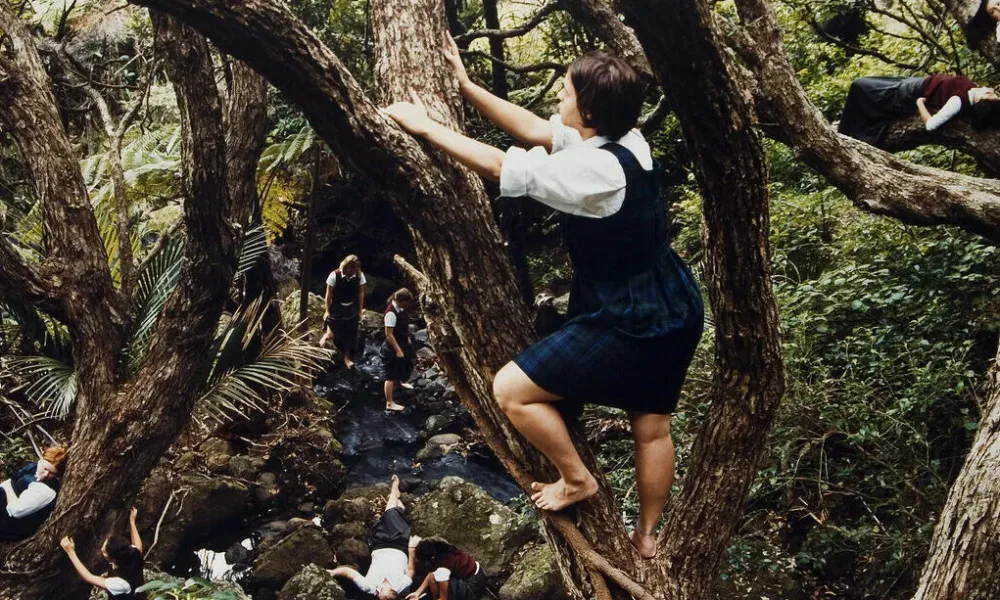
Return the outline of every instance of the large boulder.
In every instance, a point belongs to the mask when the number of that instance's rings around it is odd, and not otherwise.
[[[159,468],[147,480],[141,491],[137,504],[140,515],[139,523],[144,539],[151,540],[159,518],[163,515],[156,544],[147,559],[150,563],[163,564],[173,562],[182,547],[195,544],[206,539],[219,530],[239,521],[249,509],[250,492],[246,484],[233,478],[222,476],[209,477],[193,473],[178,475]]]
[[[251,586],[259,588],[281,589],[284,584],[308,565],[317,565],[328,569],[335,565],[335,555],[318,528],[311,525],[304,525],[287,536],[266,548],[255,561],[249,578]]]
[[[342,492],[346,483],[346,468],[340,460],[344,450],[330,429],[330,418],[312,418],[304,427],[285,429],[271,448],[266,465],[266,471],[276,474],[278,487],[283,499],[296,505],[311,500],[319,501],[327,498],[336,497]]]
[[[433,491],[417,499],[411,506],[410,515],[414,531],[419,536],[438,535],[473,555],[492,578],[510,573],[515,558],[526,544],[538,539],[538,534],[532,525],[509,508],[498,502],[482,489],[457,477],[445,477]]]
[[[309,293],[307,304],[307,315],[303,330],[308,331],[310,340],[318,342],[324,330],[324,323],[325,303],[323,298],[315,294]],[[300,322],[299,315],[300,291],[296,289],[282,301],[280,311],[286,328],[291,328]]]
[[[555,556],[548,544],[541,544],[526,553],[517,564],[510,576],[499,591],[499,600],[568,600],[569,597],[562,582]]]
[[[327,570],[315,565],[309,565],[287,582],[278,595],[278,600],[346,600],[346,594],[332,574]]]

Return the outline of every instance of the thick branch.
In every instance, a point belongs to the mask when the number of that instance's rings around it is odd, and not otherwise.
[[[733,37],[734,45],[751,70],[757,82],[754,87],[757,111],[760,119],[774,125],[767,131],[793,149],[798,158],[815,169],[863,210],[892,217],[907,223],[919,225],[956,225],[994,240],[1000,239],[1000,182],[966,176],[914,164],[858,141],[837,134],[808,99],[785,53],[777,20],[772,8],[762,0],[737,0],[737,6],[746,31]]]
[[[610,50],[630,63],[648,83],[656,84],[656,76],[633,30],[623,23],[609,0],[563,0],[564,7],[580,24],[608,46]],[[656,10],[668,10],[664,6]]]
[[[934,144],[957,150],[973,158],[984,172],[993,177],[1000,175],[1000,136],[996,135],[996,131],[977,131],[965,120],[957,119],[934,131],[927,131],[923,123],[917,116],[908,120],[895,123],[888,131],[882,146],[886,151],[895,152],[914,149],[920,146]]]
[[[0,300],[7,300],[11,299],[35,305],[60,320],[65,317],[62,303],[59,299],[55,282],[43,276],[40,269],[25,262],[15,249],[11,245],[6,238],[0,235]]]
[[[504,39],[522,36],[534,29],[550,14],[561,9],[562,0],[549,0],[546,4],[541,7],[532,17],[519,26],[509,30],[491,29],[474,30],[455,36],[455,40],[457,44],[463,47],[467,47],[468,43],[476,39],[487,37],[494,39]]]

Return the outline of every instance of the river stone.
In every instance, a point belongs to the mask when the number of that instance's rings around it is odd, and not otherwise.
[[[338,496],[343,490],[346,483],[346,468],[340,460],[344,450],[327,426],[328,419],[320,419],[303,429],[288,430],[271,449],[266,467],[277,475],[277,483],[283,498],[301,502],[311,499],[324,499]]]
[[[528,522],[509,508],[495,500],[482,489],[457,477],[445,477],[433,491],[415,500],[411,507],[410,515],[415,534],[423,536],[439,535],[471,554],[478,560],[490,577],[504,576],[511,571],[515,558],[525,544],[538,539],[538,534]]]
[[[241,542],[236,542],[226,549],[224,556],[227,563],[236,566],[242,566],[247,564],[251,557],[251,550],[247,549]]]
[[[158,520],[163,515],[158,541],[148,557],[150,563],[163,564],[173,562],[180,547],[201,541],[211,534],[227,527],[245,515],[249,507],[250,492],[247,484],[229,477],[219,476],[207,477],[195,474],[174,475],[158,470],[150,476],[141,491],[137,507],[141,516],[140,529],[151,536]]]
[[[286,583],[278,595],[278,600],[346,600],[346,594],[334,576],[328,571],[313,564],[307,566]]]
[[[231,475],[236,478],[248,481],[254,481],[264,468],[265,461],[258,457],[254,457],[243,455],[238,455],[230,458],[228,468]]]
[[[255,586],[278,589],[307,565],[315,564],[325,568],[331,568],[337,563],[333,552],[317,527],[307,525],[298,529],[283,539],[272,545],[261,554],[255,562],[250,575],[250,582]]]
[[[428,345],[428,333],[426,329],[423,329],[418,331],[414,332],[413,337],[415,344],[421,347]]]
[[[450,426],[451,426],[454,420],[450,415],[436,414],[427,418],[424,424],[424,428],[430,435],[438,434]]]
[[[384,327],[384,314],[367,309],[363,311],[360,323],[360,328],[369,331],[381,331]]]
[[[428,445],[434,445],[449,446],[457,444],[461,441],[461,436],[451,433],[441,434],[431,437],[427,442]]]
[[[337,546],[336,554],[339,565],[354,565],[358,571],[363,573],[367,571],[371,561],[371,554],[368,545],[360,539],[351,538],[343,541]]]
[[[526,553],[518,562],[510,576],[499,591],[499,600],[565,600],[569,598],[565,590],[553,552],[548,544],[541,544]]]
[[[430,347],[426,347],[421,348],[416,352],[416,356],[418,360],[429,361],[433,360],[436,356],[436,354]]]
[[[371,519],[373,514],[373,509],[368,501],[364,498],[360,498],[346,499],[342,498],[337,500],[331,500],[326,503],[323,510],[323,523],[328,529],[340,524],[356,522],[364,523]]]

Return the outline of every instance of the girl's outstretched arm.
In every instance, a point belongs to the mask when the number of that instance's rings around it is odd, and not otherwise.
[[[446,32],[443,53],[451,65],[459,82],[459,89],[463,96],[474,108],[512,136],[528,146],[542,146],[551,152],[552,144],[552,127],[549,122],[524,108],[502,99],[476,84],[469,79],[457,47],[452,37]]]
[[[418,137],[422,137],[483,177],[495,181],[499,181],[501,169],[506,155],[503,151],[458,133],[430,119],[420,98],[413,92],[413,102],[398,102],[384,109],[384,113],[397,122],[404,130]]]
[[[137,509],[131,506],[129,520],[131,541],[132,545],[138,549],[141,554],[144,550],[143,547],[143,543],[136,524],[137,516]]]
[[[98,576],[92,574],[79,558],[76,552],[74,541],[69,537],[64,537],[61,541],[61,545],[74,567],[80,577],[89,584],[102,588],[106,588],[105,582],[105,578]]]

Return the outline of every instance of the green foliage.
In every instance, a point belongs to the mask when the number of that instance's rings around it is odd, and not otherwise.
[[[182,582],[177,582],[156,580],[149,582],[138,588],[137,592],[145,592],[149,600],[240,600],[240,596],[234,591],[223,589],[218,585],[202,578],[192,578]]]

